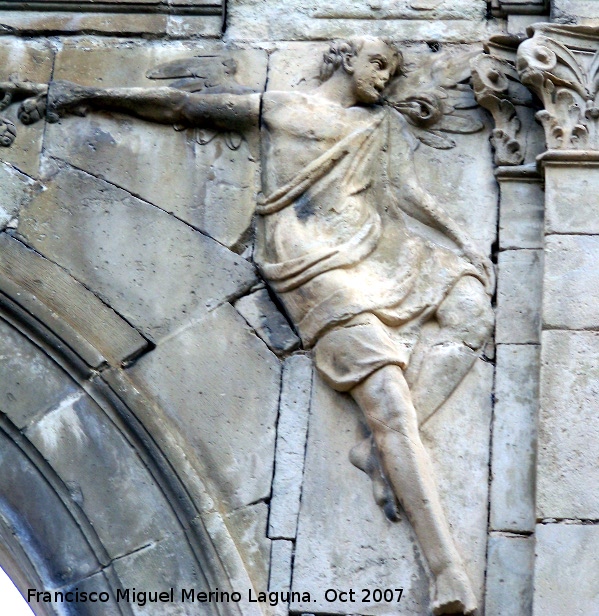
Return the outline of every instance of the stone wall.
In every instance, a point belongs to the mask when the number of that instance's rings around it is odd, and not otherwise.
[[[241,132],[156,124],[108,107],[22,124],[17,103],[0,112],[13,143],[0,149],[0,460],[0,562],[27,596],[27,589],[105,591],[108,603],[31,603],[37,614],[156,614],[422,616],[432,613],[429,586],[435,579],[405,510],[392,522],[375,500],[371,478],[350,462],[350,452],[370,431],[355,399],[328,386],[281,300],[256,267],[256,210],[264,184],[264,125]],[[237,85],[259,92],[311,93],[330,39],[358,36],[388,37],[402,48],[408,73],[435,66],[418,84],[425,91],[444,64],[468,66],[480,53],[492,58],[497,76],[479,63],[454,88],[469,97],[445,128],[426,135],[414,154],[416,180],[496,265],[495,336],[480,348],[470,372],[420,431],[439,490],[441,504],[483,616],[595,615],[599,601],[599,581],[594,564],[597,521],[596,370],[595,243],[597,231],[592,176],[597,167],[596,146],[552,146],[534,115],[551,105],[523,70],[521,40],[535,36],[555,37],[586,58],[599,49],[596,26],[599,15],[588,2],[445,0],[259,1],[191,2],[55,2],[18,11],[0,1],[0,81],[47,83],[64,79],[95,88],[154,88],[151,70],[168,62],[209,55],[218,73],[233,59]],[[240,601],[181,602],[181,589],[217,590],[240,593]],[[174,599],[156,603],[116,600],[119,592],[174,590]],[[450,241],[415,219],[407,219],[411,232],[454,251]],[[392,600],[365,602],[363,589],[391,589]],[[260,592],[292,590],[295,595],[254,603]],[[527,29],[537,22],[572,25],[573,30]],[[595,92],[598,77],[588,68],[585,87]],[[422,335],[432,340],[436,330],[427,323]],[[589,102],[588,123],[597,122]]]

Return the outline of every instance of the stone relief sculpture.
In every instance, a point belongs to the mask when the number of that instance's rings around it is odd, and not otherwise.
[[[150,121],[199,130],[198,141],[207,142],[217,130],[226,132],[226,143],[234,150],[245,128],[262,126],[262,197],[257,207],[256,264],[297,329],[306,348],[313,348],[314,363],[331,388],[352,395],[363,414],[372,435],[353,449],[350,460],[372,477],[376,499],[391,519],[397,518],[396,498],[409,518],[434,578],[432,601],[434,614],[472,614],[477,606],[463,562],[454,544],[438,493],[429,459],[418,430],[446,400],[468,372],[492,330],[493,316],[490,300],[494,284],[493,264],[420,185],[412,159],[419,140],[438,149],[453,147],[447,133],[472,132],[482,126],[458,112],[476,104],[458,69],[442,58],[408,73],[401,52],[381,39],[363,38],[333,43],[324,55],[319,86],[310,92],[252,92],[234,81],[235,65],[225,60],[200,58],[163,65],[147,75],[153,79],[176,79],[170,87],[101,89],[54,81],[49,87],[6,81],[0,87],[10,100],[24,99],[19,116],[26,122],[40,118],[46,104],[48,119],[92,109],[113,110]],[[430,235],[418,233],[406,222],[406,214],[434,232]],[[433,241],[436,232],[454,244],[454,249]],[[425,340],[421,334],[425,324],[431,330]]]

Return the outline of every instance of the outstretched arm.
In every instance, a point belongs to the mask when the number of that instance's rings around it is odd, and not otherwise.
[[[260,100],[260,94],[211,94],[191,93],[167,87],[149,88],[100,88],[79,86],[67,81],[51,82],[48,92],[48,112],[61,116],[67,113],[90,109],[106,110],[126,113],[145,120],[165,124],[175,124],[187,127],[212,127],[227,130],[242,130],[258,123]]]

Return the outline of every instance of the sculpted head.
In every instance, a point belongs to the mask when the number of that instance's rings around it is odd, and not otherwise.
[[[332,43],[328,51],[324,54],[320,77],[322,82],[326,81],[338,71],[343,71],[352,81],[355,96],[358,103],[371,104],[379,100],[384,89],[393,76],[402,72],[403,64],[403,57],[401,53],[394,45],[380,38],[360,37]]]

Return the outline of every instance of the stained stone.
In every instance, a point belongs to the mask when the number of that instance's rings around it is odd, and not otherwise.
[[[495,404],[493,424],[493,440],[490,529],[502,531],[529,532],[534,531],[535,515],[535,473],[539,377],[539,347],[534,345],[502,345],[497,346],[497,368],[495,390]]]
[[[294,350],[299,346],[300,340],[291,328],[287,320],[271,299],[266,289],[262,289],[242,298],[235,303],[235,307],[257,334],[268,346],[274,353],[281,354]]]
[[[273,467],[276,422],[280,380],[280,362],[250,330],[234,308],[226,304],[199,321],[192,323],[161,343],[153,352],[144,356],[128,371],[134,383],[159,402],[180,430],[183,446],[193,448],[206,467],[204,479],[215,488],[212,494],[220,495],[223,507],[229,511],[266,498],[270,495]]]
[[[3,230],[6,226],[18,213],[21,206],[29,201],[32,189],[35,184],[31,179],[20,173],[11,166],[5,163],[0,163],[0,184],[2,188],[0,195],[0,230]]]
[[[27,428],[26,435],[49,462],[70,491],[72,498],[86,514],[110,556],[116,558],[176,532],[178,528],[174,514],[156,485],[145,465],[113,423],[82,390],[62,400],[57,406]]]
[[[13,328],[0,319],[0,408],[18,428],[23,428],[38,414],[49,410],[77,391],[77,385],[50,360],[48,356]]]
[[[599,332],[585,332],[545,331],[542,336],[540,413],[539,422],[536,505],[538,518],[599,519],[599,468],[596,444],[599,440],[599,416],[597,412],[597,393],[599,389]]]
[[[50,259],[57,262],[131,323],[156,340],[251,286],[255,281],[254,269],[248,262],[173,217],[117,188],[80,171],[66,169],[59,172],[23,211],[18,230],[30,245]]]
[[[546,327],[562,329],[593,329],[599,327],[599,306],[596,299],[599,295],[599,271],[597,267],[599,256],[599,237],[587,235],[555,235],[547,237],[545,250],[543,318]]]
[[[264,591],[268,586],[269,573],[271,557],[271,542],[267,537],[268,506],[264,503],[259,503],[237,509],[226,516],[227,526],[242,555],[243,560],[256,592]]]
[[[500,253],[498,262],[497,302],[496,325],[496,342],[501,343],[539,343],[542,290],[542,253],[538,250],[508,250]]]
[[[599,571],[596,565],[599,551],[599,526],[595,525],[567,524],[538,525],[536,529],[535,592],[533,607],[533,616],[594,616],[598,615],[599,597]]]
[[[533,602],[532,590],[534,558],[534,537],[494,535],[489,538],[487,582],[485,612],[486,616],[530,616]]]

